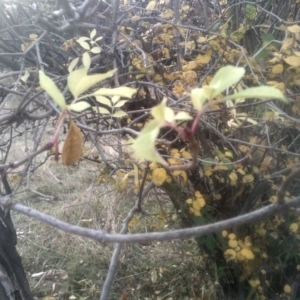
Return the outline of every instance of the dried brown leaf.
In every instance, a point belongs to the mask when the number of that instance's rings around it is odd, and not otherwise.
[[[83,140],[82,138],[82,134],[79,128],[73,120],[71,120],[69,129],[66,140],[64,144],[62,155],[62,162],[63,164],[68,166],[73,165],[78,162],[81,156],[82,152],[82,144]]]

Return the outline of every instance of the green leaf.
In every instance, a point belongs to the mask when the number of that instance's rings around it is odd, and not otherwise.
[[[71,73],[77,65],[79,60],[79,57],[78,57],[73,60],[72,61],[69,65],[68,68],[69,73]]]
[[[224,165],[229,169],[227,170],[232,170],[233,169],[233,165],[231,161],[227,158],[223,158],[221,159],[222,163],[226,164]]]
[[[80,37],[80,38],[75,41],[79,43],[82,42],[89,40],[91,39],[87,37]]]
[[[203,89],[202,87],[204,97],[206,97],[206,99],[210,100],[215,97],[215,89],[209,86],[203,86]]]
[[[93,29],[90,34],[90,39],[93,39],[96,35],[97,31],[96,33],[96,29]]]
[[[114,107],[115,105],[118,101],[119,101],[121,97],[119,96],[115,96],[111,97],[111,100],[113,104]]]
[[[75,94],[72,94],[76,97],[80,95],[99,82],[104,80],[105,79],[112,77],[115,71],[116,70],[112,70],[104,74],[100,74],[90,75],[83,77],[78,81],[75,89]]]
[[[101,106],[97,107],[93,107],[93,109],[96,113],[107,114],[111,114],[111,112],[107,109],[103,107],[99,107]]]
[[[101,96],[96,96],[95,99],[96,97],[96,101],[102,104],[106,105],[110,107],[112,107],[112,103],[111,102],[107,97]]]
[[[93,95],[95,96],[99,95],[106,96],[118,96],[122,97],[131,98],[134,93],[136,93],[136,89],[135,89],[128,87],[120,87],[116,88],[111,88],[113,89],[105,88],[101,88],[94,92]],[[112,72],[111,70],[110,72]]]
[[[94,54],[99,54],[101,52],[101,48],[97,46],[95,47],[94,47],[89,51]]]
[[[152,130],[150,130],[146,128],[147,126],[144,127],[139,136],[134,142],[132,146],[131,146],[135,152],[135,156],[139,159],[144,159],[152,162],[156,162],[162,164],[162,165],[166,165],[166,163],[161,156],[160,156],[155,147],[155,142],[157,137],[159,133],[159,129],[158,125],[154,130],[152,127],[154,123],[152,122],[153,124],[151,125],[150,126]],[[156,122],[157,123],[158,122],[154,120],[154,122]],[[148,126],[151,122],[147,124]]]
[[[175,120],[179,121],[192,120],[193,118],[186,112],[180,111],[182,112],[178,112],[175,117]]]
[[[121,107],[129,100],[121,100],[117,102],[114,106],[114,107],[119,108],[117,107]]]
[[[191,97],[192,103],[195,109],[200,110],[202,109],[203,105],[207,100],[207,99],[204,94],[202,88],[197,88],[199,89],[193,89],[191,92]]]
[[[128,115],[127,114],[127,113],[121,110],[120,110],[116,112],[111,116],[113,117],[120,118]]]
[[[236,83],[243,77],[245,73],[245,69],[240,67],[228,66],[221,68],[215,75],[211,81],[209,85],[209,87],[213,88],[214,90],[214,94],[213,92],[212,98],[217,96],[223,92],[225,90],[231,86]]]
[[[142,130],[141,129],[141,134],[148,133],[152,131],[155,131],[160,129],[160,123],[159,121],[154,119],[155,120],[152,120],[144,126]]]
[[[87,102],[83,101],[79,101],[81,102],[77,102],[72,104],[68,106],[69,109],[76,112],[80,112],[92,106]]]
[[[27,71],[29,70],[25,70],[24,75],[21,76],[21,79],[25,82],[26,82],[30,75],[31,74]]]
[[[84,69],[79,69],[74,71],[69,75],[67,80],[68,82],[68,86],[72,94],[76,99],[79,94],[77,92],[78,83],[87,75],[87,68],[82,68]]]
[[[46,91],[55,102],[56,104],[60,106],[61,109],[65,109],[66,108],[66,104],[65,99],[63,95],[58,88],[51,78],[44,74],[44,72],[40,70],[39,73],[39,78],[41,87]]]
[[[213,158],[210,157],[206,157],[208,158],[203,158],[205,159],[201,160],[201,162],[203,165],[204,166],[210,166],[215,164],[216,163]]]
[[[166,106],[167,99],[165,97],[162,102],[158,105],[153,108],[152,107],[151,114],[160,124],[161,127],[165,122],[173,123],[175,119],[175,115],[172,109]]]
[[[91,60],[90,56],[88,52],[85,52],[82,57],[82,62],[83,64],[86,69],[89,69],[91,64]]]
[[[90,38],[86,37],[81,37],[75,41],[78,42],[81,47],[86,50],[90,50],[90,46],[86,41],[90,40]]]
[[[287,103],[287,100],[282,93],[282,92],[274,87],[266,86],[261,86],[259,87],[254,87],[243,90],[231,95],[229,95],[224,98],[224,101],[229,100],[241,98],[249,98],[268,99],[274,99],[281,100]]]
[[[90,50],[90,45],[86,42],[81,42],[79,43],[82,48],[86,50]]]

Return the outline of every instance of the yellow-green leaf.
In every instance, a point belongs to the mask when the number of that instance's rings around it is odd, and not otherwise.
[[[69,65],[68,68],[69,73],[71,73],[77,65],[79,60],[79,57],[78,57],[73,60],[72,61]]]
[[[101,106],[97,107],[93,107],[93,109],[96,113],[107,114],[111,114],[109,110],[103,107],[99,107]]]
[[[111,96],[111,101],[113,104],[114,107],[115,105],[119,100],[120,102],[120,98],[122,97],[118,96],[113,96],[112,98]]]
[[[127,98],[131,98],[136,91],[136,89],[128,87],[119,87],[117,88],[111,88],[113,89],[105,88],[101,88],[97,90],[93,93],[93,95],[98,96],[98,95],[107,96],[118,96]],[[113,73],[115,71],[114,69]],[[110,78],[112,76],[111,74]],[[112,72],[111,70],[110,72]]]
[[[284,96],[281,91],[274,87],[266,86],[261,86],[259,87],[254,87],[243,90],[231,95],[226,96],[223,101],[225,101],[229,99],[246,98],[250,98],[267,99],[271,98],[284,101],[284,102],[288,102]]]
[[[129,100],[121,100],[117,102],[114,106],[114,107],[119,108],[117,107],[121,107]]]
[[[90,56],[88,52],[85,52],[82,57],[82,62],[83,64],[86,69],[89,69],[91,64],[91,60]]]
[[[172,109],[166,106],[166,102],[167,100],[165,97],[162,102],[158,105],[153,108],[152,107],[151,114],[162,126],[165,122],[173,123],[175,119],[175,115]]]
[[[162,158],[157,151],[155,147],[155,142],[157,137],[159,133],[159,127],[160,123],[156,120],[153,120],[144,127],[140,133],[138,137],[133,143],[132,147],[135,152],[135,156],[140,159],[145,159],[149,161],[156,162],[157,162],[163,165],[166,165],[166,163]]]
[[[112,77],[114,73],[117,70],[112,70],[108,72],[103,74],[101,74],[89,75],[82,78],[81,79],[81,80],[77,82],[77,85],[75,91],[75,95],[76,97],[80,95],[86,91],[94,85],[99,82],[108,78]]]
[[[207,100],[207,99],[204,94],[202,88],[197,88],[199,89],[193,89],[191,92],[191,98],[193,106],[198,110],[202,109],[203,105]]]
[[[165,163],[155,148],[152,136],[154,132],[149,132],[151,133],[144,134],[138,137],[133,144],[132,147],[135,152],[135,156],[140,159],[144,159],[153,162],[157,162],[163,165],[165,165]],[[158,135],[158,131],[157,129],[157,133]]]
[[[90,38],[86,37],[80,37],[80,38],[76,40],[80,45],[83,49],[88,50],[90,50],[90,46],[89,45],[86,41],[90,40]]]
[[[111,102],[107,97],[101,96],[96,96],[95,99],[96,97],[96,101],[107,106],[112,107],[112,103]]]
[[[21,79],[25,82],[26,82],[30,75],[30,74],[27,69],[24,74],[24,75],[21,76]]]
[[[90,38],[86,37],[81,37],[75,41],[79,43],[90,40]]]
[[[113,117],[120,118],[128,115],[127,114],[127,113],[121,110],[120,110],[116,112],[111,116]]]
[[[182,112],[178,112],[175,117],[175,120],[179,121],[192,120],[193,118],[186,112],[180,111]]]
[[[222,92],[236,83],[243,77],[245,73],[245,69],[240,67],[228,66],[221,68],[215,75],[211,81],[209,85],[209,87],[213,88],[214,90],[212,97],[215,97],[222,93]]]
[[[101,48],[99,47],[93,47],[90,51],[92,52],[90,53],[97,54],[101,52]]]
[[[96,33],[96,29],[93,29],[90,34],[90,39],[93,39],[96,35],[97,31]]]
[[[207,86],[203,86],[203,89],[202,87],[204,97],[206,97],[206,99],[210,99],[209,100],[215,97],[216,96],[215,93],[215,89],[213,87]]]
[[[87,68],[83,68],[73,71],[68,77],[68,86],[72,94],[75,98],[79,95],[77,91],[77,88],[79,83],[82,79],[83,78],[87,75]]]
[[[40,84],[42,88],[46,91],[55,102],[56,104],[60,106],[61,109],[65,109],[66,108],[66,104],[65,99],[63,95],[58,88],[51,78],[44,74],[44,72],[40,70],[39,73]]]
[[[73,111],[78,112],[80,112],[92,106],[88,103],[89,102],[81,101],[70,105],[69,106],[68,108]]]

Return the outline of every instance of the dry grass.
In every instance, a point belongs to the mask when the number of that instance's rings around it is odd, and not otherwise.
[[[13,220],[18,233],[18,250],[23,259],[24,268],[27,273],[33,293],[39,299],[52,295],[56,300],[67,299],[72,295],[79,299],[98,299],[106,277],[114,244],[103,244],[77,236],[64,233],[34,219],[14,212]],[[101,168],[87,161],[82,161],[77,167],[65,167],[50,158],[29,177],[24,177],[18,189],[17,197],[19,202],[51,215],[61,220],[90,228],[108,231],[114,233],[120,230],[122,221],[134,204],[135,195],[130,189],[119,194],[111,183],[97,183]],[[160,242],[148,244],[125,244],[120,257],[119,269],[110,296],[112,300],[119,299],[125,290],[128,299],[205,299],[221,299],[215,295],[217,290],[211,272],[206,272],[208,266],[204,258],[199,255],[198,247],[192,239],[182,241]],[[145,232],[180,228],[180,223],[169,200],[163,195],[159,195],[159,201],[153,192],[143,202],[144,214],[138,215],[132,232]],[[11,146],[9,161],[16,161],[26,156],[23,137],[17,137]],[[23,166],[9,174],[9,180],[13,187],[19,186],[20,181],[19,171],[22,173]],[[36,166],[44,161],[45,155],[41,154],[32,163]],[[28,148],[31,149],[33,139],[29,133],[27,142]],[[49,139],[53,129],[49,128],[45,140]],[[168,219],[162,222],[162,215]],[[162,214],[160,207],[164,210]]]
[[[106,276],[113,248],[112,244],[101,244],[88,239],[64,233],[35,220],[19,214],[14,214],[13,217],[19,238],[18,248],[28,275],[33,292],[38,297],[53,295],[57,299],[67,299],[72,294],[79,299],[99,299],[99,295]],[[120,228],[122,220],[130,209],[134,202],[134,195],[130,192],[118,193],[111,184],[95,184],[99,170],[89,162],[81,162],[79,166],[72,168],[66,168],[51,161],[47,166],[37,169],[31,179],[31,190],[41,193],[23,192],[18,196],[21,202],[63,220],[91,228],[113,232],[117,232]],[[200,257],[195,242],[191,240],[147,244],[125,245],[120,258],[120,264],[110,299],[119,299],[125,289],[129,299],[199,299],[203,293],[214,299],[214,293],[215,289],[210,276],[203,271],[205,265],[202,257]],[[146,215],[140,215],[133,231],[142,231],[157,230],[156,225],[160,210],[156,199],[152,193],[145,201],[145,209]],[[174,216],[171,205],[162,196],[161,203],[167,215]],[[176,220],[169,223],[172,228],[181,226]]]

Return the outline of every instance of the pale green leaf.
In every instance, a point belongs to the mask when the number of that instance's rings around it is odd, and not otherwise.
[[[73,95],[77,97],[99,82],[104,80],[105,79],[112,77],[115,71],[116,70],[112,70],[108,72],[103,74],[101,74],[89,75],[82,78],[78,81],[77,82],[76,88],[75,91],[75,95]]]
[[[79,102],[74,103],[68,106],[69,109],[76,112],[80,112],[92,106],[87,102],[83,101],[79,101]]]
[[[93,107],[93,109],[96,113],[107,114],[111,114],[109,110],[103,107],[99,107],[101,106],[97,107]]]
[[[226,96],[223,100],[229,100],[241,98],[249,98],[268,99],[274,99],[281,100],[285,102],[288,102],[282,93],[282,92],[274,87],[268,86],[262,86],[258,87],[254,87],[243,90],[231,95]]]
[[[87,75],[87,68],[82,68],[84,69],[79,69],[72,72],[68,77],[68,86],[72,94],[75,98],[79,95],[77,91],[78,85],[81,80]]]
[[[141,134],[148,133],[152,131],[155,131],[160,129],[160,122],[158,120],[154,119],[155,120],[152,120],[143,127],[141,131]]]
[[[21,79],[24,81],[22,82],[26,82],[30,75],[30,74],[27,69],[24,74],[24,75],[21,76]]]
[[[122,107],[128,100],[121,100],[115,104],[114,107],[119,108],[117,107]]]
[[[86,42],[78,42],[81,47],[86,50],[90,50],[91,49],[90,45]]]
[[[245,120],[250,123],[254,125],[257,125],[259,123],[251,118],[245,117],[238,117],[238,119],[243,120]]]
[[[196,88],[198,89],[193,89],[191,92],[191,97],[192,103],[195,109],[200,110],[201,110],[204,104],[207,100],[207,99],[204,94],[202,88]]]
[[[216,91],[215,90],[215,89],[209,86],[203,86],[202,88],[204,97],[209,100],[213,99]]]
[[[95,99],[96,97],[96,101],[107,106],[112,107],[112,103],[111,102],[107,97],[101,96],[96,96]]]
[[[73,60],[71,62],[68,67],[69,74],[70,73],[71,73],[77,65],[79,60],[79,57],[78,57]]]
[[[127,87],[120,87],[116,88],[111,88],[113,89],[105,88],[101,88],[94,92],[93,95],[95,96],[99,95],[106,96],[118,96],[127,98],[131,98],[134,93],[136,93],[137,90],[133,88]]]
[[[83,64],[86,69],[89,69],[91,64],[91,60],[90,56],[88,52],[85,52],[82,57],[82,62]]]
[[[99,54],[101,52],[101,48],[97,46],[98,47],[92,47],[94,48],[90,49],[90,52],[94,54]]]
[[[139,159],[144,159],[152,162],[156,162],[162,164],[162,165],[166,165],[166,163],[161,156],[160,156],[155,147],[155,142],[157,137],[159,133],[159,127],[155,128],[157,129],[151,129],[153,130],[146,129],[146,133],[142,130],[139,137],[135,140],[132,146],[131,146],[135,152],[135,156]]]
[[[104,38],[102,36],[95,39],[96,42],[102,40]]]
[[[112,113],[112,117],[120,118],[128,115],[127,114],[127,113],[121,110],[118,111],[113,114]]]
[[[97,31],[96,33],[96,29],[93,29],[90,34],[90,39],[94,39],[94,36],[95,38]]]
[[[165,97],[162,102],[158,105],[151,109],[151,115],[162,125],[166,122],[173,123],[175,119],[175,115],[172,109],[166,106],[167,99]]]
[[[81,42],[84,42],[88,40],[90,40],[90,38],[86,37],[81,37],[75,41],[79,43]]]
[[[182,112],[178,112],[175,117],[175,120],[179,121],[192,120],[193,118],[186,112],[180,111]]]
[[[213,88],[215,90],[212,96],[213,97],[215,97],[222,93],[222,92],[236,83],[243,77],[245,73],[245,69],[240,67],[228,66],[227,66],[218,70],[217,72],[209,84],[209,87]]]
[[[63,95],[58,88],[51,78],[44,74],[44,72],[40,70],[39,73],[39,78],[41,87],[46,91],[55,102],[55,103],[61,107],[61,109],[65,109],[66,108],[66,104],[65,99]]]
[[[111,100],[113,104],[114,107],[115,103],[117,103],[120,99],[122,97],[118,96],[113,96],[112,98],[111,96]]]
[[[90,39],[86,37],[82,37],[77,40],[77,41],[82,48],[86,50],[90,50],[90,45],[85,41],[90,40]]]

